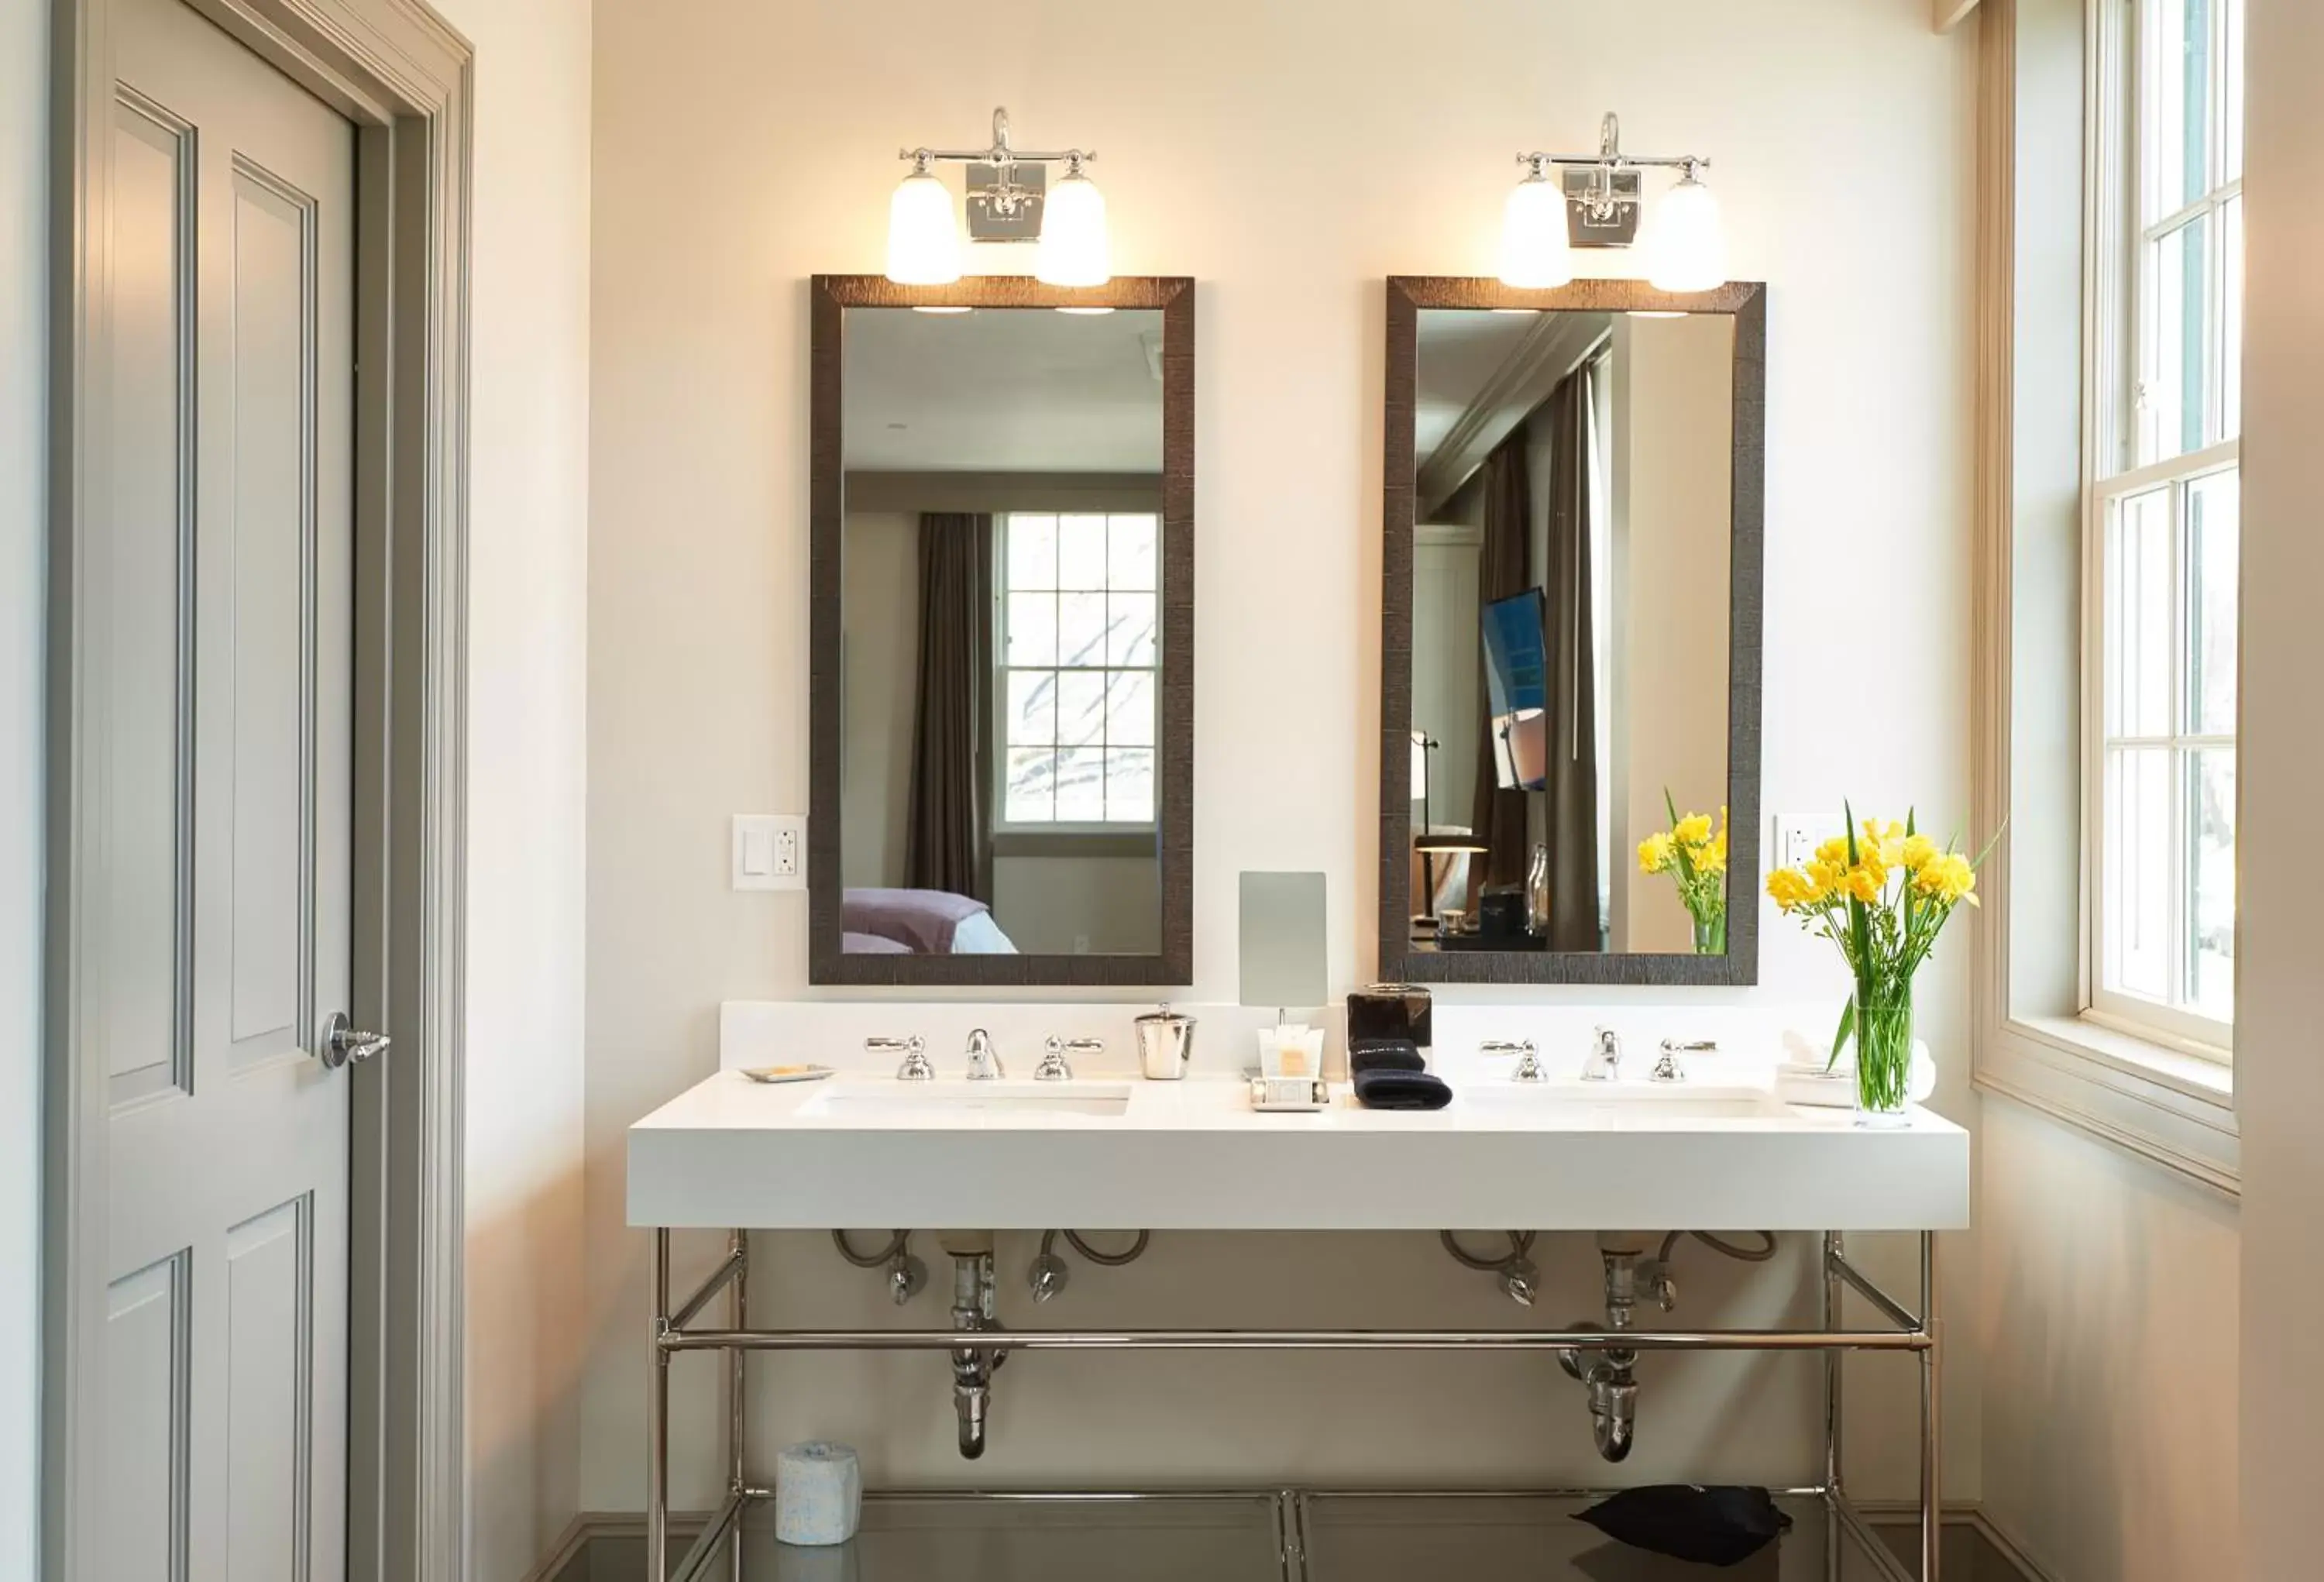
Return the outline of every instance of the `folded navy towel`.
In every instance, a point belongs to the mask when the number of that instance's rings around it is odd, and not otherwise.
[[[1357,1100],[1367,1107],[1392,1110],[1433,1110],[1443,1108],[1452,1100],[1452,1091],[1442,1079],[1425,1071],[1385,1069],[1353,1071],[1352,1081]]]
[[[1419,1072],[1425,1069],[1425,1062],[1415,1042],[1407,1039],[1367,1039],[1354,1043],[1349,1053],[1349,1067],[1351,1075],[1370,1070],[1396,1070]]]

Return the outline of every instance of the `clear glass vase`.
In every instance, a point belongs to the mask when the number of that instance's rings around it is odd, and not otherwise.
[[[1692,921],[1693,951],[1700,956],[1723,956],[1727,950],[1727,933],[1725,915],[1722,911],[1711,917],[1695,917]]]
[[[1910,985],[1884,995],[1858,993],[1854,1021],[1857,1094],[1856,1125],[1871,1128],[1894,1128],[1908,1124],[1914,1017]]]

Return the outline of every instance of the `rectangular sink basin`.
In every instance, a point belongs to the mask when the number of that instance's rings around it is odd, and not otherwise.
[[[940,1080],[927,1083],[835,1081],[799,1109],[800,1115],[867,1125],[1028,1121],[1068,1117],[1119,1117],[1127,1112],[1130,1096],[1130,1083],[1093,1081],[1035,1082]]]
[[[1536,1085],[1501,1081],[1465,1087],[1455,1102],[1506,1114],[1570,1115],[1578,1122],[1618,1126],[1627,1124],[1647,1125],[1672,1120],[1739,1120],[1784,1118],[1791,1113],[1766,1090],[1748,1087],[1694,1084],[1654,1085],[1629,1082],[1598,1084],[1556,1082]]]

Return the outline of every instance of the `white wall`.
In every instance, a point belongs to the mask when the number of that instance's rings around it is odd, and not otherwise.
[[[34,0],[7,0],[0,8],[0,1268],[18,1272],[0,1293],[0,1576],[32,1576],[36,1558],[39,1426],[42,1106],[41,1038],[44,733],[46,241],[48,236],[47,7]]]
[[[2324,1418],[2324,1353],[2318,1348],[2316,1314],[2324,1298],[2318,1227],[2324,1220],[2324,1059],[2320,1059],[2315,989],[2319,928],[2305,863],[2271,858],[2280,832],[2310,828],[2317,785],[2324,780],[2324,739],[2317,732],[2316,678],[2324,672],[2324,625],[2316,619],[2315,590],[2324,584],[2324,540],[2317,531],[2324,465],[2315,437],[2324,427],[2324,220],[2314,197],[2324,186],[2324,121],[2319,118],[2315,86],[2324,79],[2324,14],[2306,0],[2252,0],[2249,17],[2246,187],[2251,207],[2246,264],[2239,828],[2257,844],[2239,872],[2236,1092],[2243,1167],[2241,1506],[2249,1576],[2269,1579],[2310,1574],[2315,1567],[2314,1490],[2319,1418]]]
[[[2169,1582],[2238,1576],[2236,1366],[2239,1235],[2236,1206],[2227,1198],[2004,1099],[1984,1104],[1978,1221],[1984,1264],[1976,1311],[1956,1315],[1954,1343],[1969,1335],[1983,1360],[1985,1397],[1980,1477],[1988,1516],[2060,1582]],[[2295,1574],[2254,1568],[2255,1578]]]
[[[1932,36],[1918,0],[1793,0],[1771,6],[1678,0],[1660,12],[1652,50],[1596,45],[1602,9],[1580,0],[1476,0],[1418,25],[1402,6],[1190,0],[1169,14],[1042,1],[1018,11],[1008,51],[960,51],[956,13],[927,0],[879,9],[603,0],[597,9],[591,468],[588,1108],[589,1369],[584,1412],[585,1505],[634,1510],[642,1500],[643,1239],[622,1224],[622,1128],[714,1069],[718,1002],[805,995],[806,913],[798,898],[726,890],[726,820],[736,810],[802,809],[807,799],[807,274],[879,268],[898,142],[974,135],[1003,102],[1021,133],[1102,147],[1119,270],[1194,274],[1200,282],[1195,986],[1178,999],[1233,998],[1238,871],[1314,867],[1328,874],[1334,989],[1373,969],[1381,277],[1392,273],[1489,273],[1513,149],[1588,141],[1600,108],[1618,106],[1634,144],[1713,155],[1738,274],[1770,280],[1766,804],[1773,810],[1919,807],[1948,825],[1967,812],[1972,38]],[[1011,1370],[985,1476],[1014,1481],[1307,1473],[1496,1481],[1599,1476],[1578,1397],[1537,1370],[1453,1361],[1397,1371],[1310,1360],[1274,1392],[1232,1358],[1130,1358]],[[1151,1293],[1155,1322],[1201,1308],[1259,1321],[1293,1307],[1432,1323],[1477,1318],[1500,1300],[1419,1237],[1213,1239],[1065,1297],[1086,1317]],[[1685,1402],[1657,1374],[1634,1474],[1682,1470],[1688,1414],[1752,1400],[1774,1415],[1732,1425],[1692,1469],[1775,1477],[1806,1471],[1807,1370],[1712,1362]],[[799,1406],[808,1374],[881,1406],[881,1470],[961,1476],[938,1374],[911,1359],[853,1359],[766,1367],[767,1443],[834,1426]],[[812,1236],[774,1240],[778,1316],[861,1317],[884,1299]],[[1865,663],[1831,663],[1830,569],[1877,563],[1914,595],[1864,626]],[[1962,951],[1948,947],[1924,976],[1922,1026],[1949,1069],[1940,1104],[1967,1113]],[[1877,1440],[1907,1429],[1905,1369],[1852,1370],[1851,1419],[1876,1490],[1909,1489]],[[1769,921],[1757,995],[1831,998],[1845,991],[1830,948]],[[680,1370],[683,1502],[705,1499],[710,1370]],[[1952,1493],[1974,1494],[1975,1366],[1951,1368]],[[1554,1312],[1592,1305],[1586,1254],[1545,1247]],[[1683,1311],[1708,1322],[1723,1287],[1706,1271]],[[1805,170],[1846,206],[1802,210]],[[1952,1259],[1951,1300],[1966,1308],[1975,1261]],[[1570,1003],[1646,997],[1572,990],[1524,995]]]
[[[577,1388],[583,1350],[581,1106],[585,857],[591,79],[589,6],[567,0],[439,0],[447,17],[475,44],[470,476],[469,784],[466,1060],[467,1372],[471,1575],[484,1582],[523,1577],[578,1509]]]

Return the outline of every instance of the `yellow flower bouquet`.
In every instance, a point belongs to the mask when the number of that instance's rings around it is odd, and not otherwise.
[[[1639,846],[1637,855],[1641,872],[1649,874],[1670,873],[1692,922],[1695,954],[1721,956],[1726,952],[1728,839],[1725,807],[1721,807],[1716,825],[1711,816],[1692,812],[1681,819],[1667,787],[1665,801],[1673,828],[1649,836]]]
[[[1823,841],[1805,865],[1770,872],[1766,888],[1779,909],[1840,948],[1856,984],[1833,1039],[1832,1061],[1854,1039],[1859,1125],[1902,1124],[1906,1107],[1913,1037],[1912,980],[1957,906],[1976,903],[1976,861],[1919,833],[1910,812],[1904,824],[1868,818],[1858,827],[1849,807],[1844,833]]]

